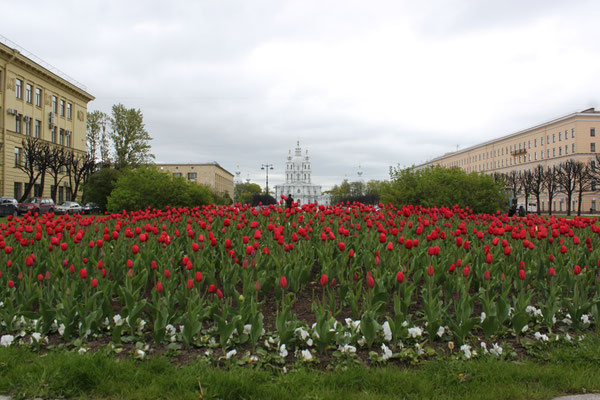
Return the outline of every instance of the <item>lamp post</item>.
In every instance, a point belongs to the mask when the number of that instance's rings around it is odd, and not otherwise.
[[[265,170],[266,172],[266,194],[269,195],[268,183],[268,179],[269,169],[272,170],[273,170],[273,164],[262,164],[261,166],[261,170]]]

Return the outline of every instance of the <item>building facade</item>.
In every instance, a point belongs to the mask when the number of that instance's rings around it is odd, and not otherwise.
[[[288,154],[286,162],[286,170],[285,168],[286,179],[285,184],[275,185],[276,198],[279,199],[281,195],[286,196],[291,194],[295,202],[299,204],[306,204],[313,203],[328,204],[327,198],[322,197],[321,186],[311,183],[311,164],[307,149],[304,156],[302,156],[302,151],[298,140],[294,155],[291,154],[291,148]]]
[[[467,172],[498,173],[506,174],[513,171],[533,170],[538,164],[546,168],[554,166],[571,159],[584,162],[595,160],[598,143],[597,133],[600,127],[600,112],[591,108],[580,112],[572,113],[515,133],[454,152],[448,153],[415,167],[417,169],[433,166],[455,167],[463,169]],[[597,211],[600,204],[600,195],[596,190],[583,194],[582,212]],[[553,199],[552,210],[560,213],[566,211],[566,195],[559,193]],[[543,212],[548,210],[548,202],[547,195],[541,195],[539,209]],[[573,196],[571,210],[577,210],[577,197]],[[517,201],[524,202],[522,195]]]
[[[222,195],[226,193],[233,199],[234,187],[234,175],[222,167],[217,162],[212,163],[166,164],[156,164],[161,170],[169,172],[175,177],[181,177],[190,182],[207,186],[216,192]]]
[[[44,67],[42,61],[0,36],[0,191],[3,196],[11,196],[18,199],[24,194],[25,186],[29,180],[27,174],[16,166],[24,162],[23,142],[30,136],[53,146],[59,146],[81,157],[86,155],[86,128],[87,104],[94,99],[80,84],[51,67]],[[49,196],[52,183],[47,177],[43,188],[38,182],[29,195]],[[68,179],[63,179],[57,190],[57,201],[68,200]]]

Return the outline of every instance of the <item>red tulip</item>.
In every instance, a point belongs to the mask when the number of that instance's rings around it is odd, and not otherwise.
[[[549,276],[553,277],[554,276],[556,275],[556,270],[552,267],[550,267],[548,271]]]
[[[193,289],[194,285],[194,281],[192,279],[188,279],[187,283],[187,287],[189,290]]]
[[[390,242],[388,242],[387,246],[387,250],[390,251],[394,250],[393,249],[393,244],[390,240]]]
[[[192,250],[195,252],[199,251],[199,245],[196,243],[192,243]]]
[[[398,274],[397,272],[396,278],[397,282],[402,283],[404,280],[404,275],[402,271],[398,271]]]
[[[328,282],[328,278],[326,274],[322,274],[320,278],[320,285],[323,286],[327,286]]]
[[[280,287],[285,289],[286,288],[288,284],[287,280],[285,276],[282,276],[279,283]]]
[[[470,272],[470,268],[469,265],[468,265],[463,268],[463,275],[464,277],[468,277]]]
[[[526,278],[526,274],[524,269],[520,269],[518,275],[518,276],[520,280],[524,280]]]
[[[579,265],[575,265],[573,269],[575,275],[579,275],[581,272],[581,267]]]
[[[224,297],[222,291],[219,289],[217,289],[216,292],[218,298],[221,299]]]
[[[209,287],[208,292],[212,294],[215,292],[216,288],[214,284],[211,284]]]
[[[484,279],[489,280],[491,279],[490,271],[489,270],[485,270],[487,271],[484,271]]]
[[[165,269],[164,274],[165,278],[169,278],[171,274],[170,273],[169,269]]]
[[[43,282],[44,278],[42,274],[38,274],[37,279],[40,283],[42,280]]]
[[[375,282],[373,277],[370,274],[367,278],[367,285],[371,288],[373,288],[375,286]]]
[[[94,278],[91,280],[91,284],[92,288],[96,288],[98,284],[98,282],[96,278]]]
[[[344,251],[345,249],[345,243],[343,242],[338,242],[338,247],[340,251]]]
[[[157,282],[156,287],[157,292],[160,293],[163,291],[163,286],[161,282],[159,282],[161,281]]]
[[[10,288],[14,288],[15,284],[14,281],[10,280],[8,282],[8,287]]]
[[[88,275],[87,270],[85,269],[80,269],[79,274],[80,272],[80,276],[82,279],[86,279]]]

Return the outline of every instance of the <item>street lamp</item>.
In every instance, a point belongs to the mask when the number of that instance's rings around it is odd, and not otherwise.
[[[262,164],[261,166],[261,170],[265,170],[266,172],[266,194],[269,195],[268,182],[268,174],[269,169],[272,170],[273,170],[273,164]]]

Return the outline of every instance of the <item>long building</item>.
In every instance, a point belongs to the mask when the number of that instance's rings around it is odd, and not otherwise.
[[[592,108],[578,112],[572,113],[508,135],[457,151],[448,153],[415,167],[417,169],[433,166],[456,167],[469,172],[496,173],[507,173],[514,171],[533,170],[536,166],[551,167],[570,159],[586,162],[594,160],[597,152],[597,138],[596,133],[600,127],[600,112]],[[583,197],[582,208],[583,212],[597,211],[600,197],[597,191],[585,193]],[[559,193],[553,199],[552,210],[558,212],[566,211],[566,196]],[[548,202],[547,195],[542,195],[539,207],[542,212],[548,210]],[[577,199],[575,195],[572,199],[572,210],[576,210]],[[518,202],[524,202],[523,196]]]
[[[210,163],[199,163],[177,164],[156,163],[161,170],[169,172],[175,177],[181,177],[189,182],[208,186],[216,192],[222,195],[226,193],[233,199],[234,181],[234,175],[222,167],[216,162]]]
[[[23,194],[29,177],[16,166],[24,162],[23,141],[29,137],[37,138],[53,146],[60,146],[80,156],[86,155],[86,129],[87,103],[95,99],[82,85],[55,69],[6,39],[0,36],[0,191],[3,196],[11,196],[19,199]],[[43,188],[38,182],[31,192],[32,196],[49,196],[52,183],[47,177]],[[57,201],[69,200],[68,179],[63,179],[57,190]]]

